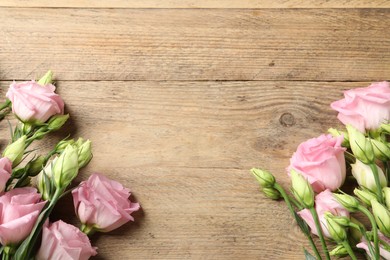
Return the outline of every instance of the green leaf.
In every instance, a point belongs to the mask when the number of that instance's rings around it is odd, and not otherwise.
[[[318,260],[312,255],[304,248],[305,259],[308,260]]]

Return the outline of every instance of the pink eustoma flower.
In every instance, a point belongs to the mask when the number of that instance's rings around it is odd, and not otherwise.
[[[1,211],[0,226],[0,243],[5,246],[8,245],[17,245],[29,235],[35,223],[38,216],[46,202],[41,200],[41,195],[37,192],[35,188],[27,187],[22,188],[16,188],[7,192],[0,197],[0,207]]]
[[[10,177],[11,177],[12,169],[12,162],[6,157],[0,159],[0,192],[3,192],[5,189],[6,184]]]
[[[62,99],[58,94],[54,93],[55,89],[55,85],[49,84],[43,86],[33,81],[19,83],[13,82],[10,86],[6,95],[8,99],[12,102],[12,111],[22,122],[36,123],[40,124],[45,122],[52,116],[58,114],[63,114],[64,110],[64,103]]]
[[[89,239],[86,234],[82,233],[79,229],[72,225],[66,223],[61,220],[51,224],[49,227],[43,227],[42,236],[42,243],[36,257],[37,260],[45,260],[49,259],[54,260],[86,260],[93,256],[97,254],[96,249],[92,247]]]
[[[390,120],[390,89],[388,81],[372,83],[370,86],[363,88],[359,88],[348,90],[344,92],[344,99],[336,101],[331,104],[332,109],[338,111],[338,118],[342,123],[346,125],[348,124],[353,126],[361,132],[365,133],[365,130],[375,130],[383,123],[385,123]]]
[[[91,175],[88,180],[81,183],[78,188],[72,191],[75,210],[81,222],[87,226],[102,232],[108,232],[121,226],[131,220],[134,220],[130,213],[132,213],[140,208],[139,203],[134,203],[129,200],[130,192],[119,183],[109,179],[102,175],[94,173],[96,174]]]
[[[318,137],[310,139],[300,144],[290,160],[290,165],[287,169],[288,173],[293,169],[303,175],[309,182],[312,186],[315,192],[320,192],[326,189],[334,191],[341,187],[345,180],[346,176],[346,169],[344,153],[346,149],[340,146],[343,140],[343,136],[333,137],[330,135],[322,135]]]
[[[336,216],[344,216],[349,217],[349,212],[339,203],[337,201],[334,197],[332,191],[326,190],[316,195],[315,200],[315,209],[317,212],[323,233],[327,237],[331,237],[327,228],[326,224],[325,213],[329,212]],[[298,213],[305,221],[309,226],[313,234],[318,235],[315,223],[311,213],[309,209],[304,209],[298,212]]]
[[[365,250],[367,254],[368,255],[372,258],[371,254],[369,250],[368,244],[366,240],[361,240],[363,241],[356,245],[357,248],[360,248]],[[390,259],[390,252],[385,249],[381,244],[379,249],[380,253],[380,256],[384,259]],[[378,232],[378,236],[380,240],[384,241],[386,244],[390,244],[390,239],[383,235],[382,233]],[[371,243],[374,248],[374,245],[371,241]]]

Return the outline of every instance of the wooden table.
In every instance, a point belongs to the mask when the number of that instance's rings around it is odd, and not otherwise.
[[[252,166],[260,166],[272,171],[284,187],[290,186],[285,170],[291,156],[300,142],[323,133],[331,126],[340,126],[328,104],[342,97],[342,91],[351,87],[366,86],[369,82],[389,79],[390,69],[390,9],[390,1],[356,0],[251,0],[133,0],[94,1],[90,0],[0,0],[0,94],[4,95],[10,80],[28,80],[37,78],[49,69],[54,71],[58,89],[72,118],[65,131],[51,137],[50,142],[40,142],[44,150],[69,131],[75,137],[82,136],[94,142],[94,160],[81,174],[80,181],[93,172],[101,172],[131,188],[137,201],[142,204],[142,212],[135,214],[136,221],[108,234],[92,237],[93,243],[99,247],[99,259],[303,259],[302,246],[309,246],[289,215],[284,203],[268,200],[259,192],[257,183],[248,171]],[[74,219],[70,202],[69,209],[59,209],[65,219]],[[8,138],[1,136],[1,143],[5,143]]]

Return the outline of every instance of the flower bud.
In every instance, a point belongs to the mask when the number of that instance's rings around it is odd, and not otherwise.
[[[375,194],[367,190],[363,190],[356,188],[354,190],[354,194],[364,203],[369,206],[371,206],[371,200],[376,200],[377,198]]]
[[[43,164],[45,161],[45,156],[39,155],[41,156],[39,156],[28,163],[28,175],[32,177],[35,176],[40,173],[41,169],[42,171]]]
[[[352,173],[355,178],[360,186],[362,186],[373,192],[376,192],[378,187],[377,186],[375,180],[374,174],[370,166],[358,160],[357,159],[355,164],[351,164],[352,169]],[[379,179],[381,187],[383,187],[387,186],[387,182],[384,173],[381,168],[376,165]]]
[[[311,186],[307,180],[300,174],[294,170],[291,170],[292,191],[296,199],[306,208],[312,208],[314,205],[314,192]]]
[[[377,201],[376,200],[372,200],[371,202],[372,206],[372,211],[379,229],[385,236],[390,236],[390,212],[381,204]]]
[[[338,129],[333,128],[329,128],[328,131],[331,135],[335,137],[342,136],[344,137],[342,144],[343,147],[345,147],[349,148],[350,146],[349,141],[349,137],[347,132],[338,130]]]
[[[52,82],[53,73],[50,69],[37,83],[43,86],[48,85],[46,84],[51,84]]]
[[[390,210],[390,187],[384,187],[382,190],[382,191],[384,195],[386,205],[389,210]]]
[[[51,162],[46,165],[44,169],[37,175],[37,187],[40,194],[42,194],[42,199],[45,200],[49,200],[51,196],[52,190],[52,183],[51,185],[52,179],[52,170],[58,158],[59,157],[55,157]]]
[[[347,194],[333,194],[337,201],[345,208],[349,211],[352,212],[354,212],[358,210],[359,204],[358,200],[352,196],[351,196]]]
[[[362,234],[360,230],[360,227],[364,227],[364,225],[356,219],[352,217],[350,219],[350,226],[353,227],[349,229],[349,233],[351,238],[357,243],[357,242],[361,241],[363,235]]]
[[[350,143],[351,148],[353,153],[357,159],[367,164],[373,162],[374,160],[374,154],[372,145],[370,140],[363,134],[355,128],[350,125],[346,126],[348,132]]]
[[[68,145],[74,145],[75,143],[74,139],[71,139],[67,140],[62,140],[59,142],[58,143],[55,148],[55,152],[57,153],[61,153]]]
[[[78,153],[78,158],[79,168],[81,168],[85,166],[89,163],[93,156],[92,154],[91,141],[89,140],[85,140],[85,141],[81,138],[79,138],[77,142],[75,144],[79,146],[77,147]],[[81,139],[81,143],[80,141]]]
[[[376,158],[379,160],[384,161],[386,161],[390,159],[390,147],[386,144],[380,141],[373,139],[371,139],[371,141],[375,157]]]
[[[348,255],[348,252],[343,245],[339,245],[337,246],[332,250],[328,253],[332,256],[336,256],[340,257]]]
[[[264,187],[263,189],[262,187],[262,190],[266,197],[270,198],[271,199],[276,200],[280,198],[280,192],[273,188]]]
[[[380,128],[382,132],[389,133],[390,133],[390,124],[382,124]]]
[[[327,228],[331,236],[336,242],[340,243],[346,240],[347,238],[347,234],[345,228],[338,224],[333,218],[328,215],[325,215],[325,219],[327,223]]]
[[[21,161],[23,158],[24,153],[25,149],[25,143],[27,138],[24,134],[24,136],[22,136],[14,142],[8,145],[3,153],[3,157],[7,157],[9,159],[13,162],[13,166],[17,166]]]
[[[349,227],[350,222],[351,222],[349,218],[345,216],[336,216],[329,212],[326,212],[324,215],[330,218],[338,224],[344,227]]]
[[[54,180],[55,186],[58,188],[63,188],[68,186],[73,179],[77,176],[79,167],[78,166],[78,154],[76,148],[71,145],[68,145],[58,158],[54,164],[52,172]]]
[[[66,115],[55,115],[53,116],[49,119],[47,129],[51,131],[55,131],[58,130],[65,124],[69,117],[69,114],[64,114]]]
[[[269,187],[267,188],[273,187],[275,183],[275,179],[273,175],[270,173],[261,169],[253,168],[250,170],[251,172],[259,183],[261,187]]]

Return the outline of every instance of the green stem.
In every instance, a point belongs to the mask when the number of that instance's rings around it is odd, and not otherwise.
[[[379,246],[378,231],[377,226],[374,217],[369,210],[364,207],[360,205],[358,206],[358,210],[367,216],[370,222],[372,227],[372,231],[373,235],[375,252],[374,256],[376,260],[379,260],[380,253],[379,248]],[[367,241],[368,243],[370,242],[368,241]]]
[[[313,217],[316,227],[318,235],[320,239],[323,250],[325,254],[327,260],[330,260],[330,257],[325,240],[319,220],[318,215],[314,207],[309,208],[309,209]]]
[[[351,222],[349,225],[352,228],[358,229],[362,234],[364,238],[367,242],[367,245],[369,249],[371,255],[374,256],[375,254],[374,247],[373,249],[372,244],[369,239],[365,228],[363,225],[359,225]]]
[[[350,256],[352,260],[357,260],[357,258],[352,249],[348,241],[346,240],[342,242],[342,244],[347,251]]]
[[[287,195],[289,199],[294,205],[298,210],[302,210],[303,208],[303,206],[299,204],[299,203],[293,196]]]
[[[95,233],[95,230],[93,226],[89,226],[85,224],[81,224],[83,225],[80,228],[80,230],[88,236],[89,235],[91,235]]]
[[[377,189],[376,193],[377,193],[378,202],[382,204],[384,203],[382,191],[382,187],[380,182],[379,175],[377,167],[378,166],[374,163],[370,163],[369,165],[373,173]]]
[[[294,219],[296,218],[295,215],[296,214],[291,204],[289,197],[283,188],[277,183],[275,183],[274,186],[275,189],[278,190],[281,195],[285,201]],[[321,260],[322,258],[312,238],[309,233],[303,232],[309,241],[310,244],[318,260]],[[301,207],[300,205],[299,207]]]
[[[11,102],[8,98],[4,103],[0,105],[0,111],[11,106]]]

